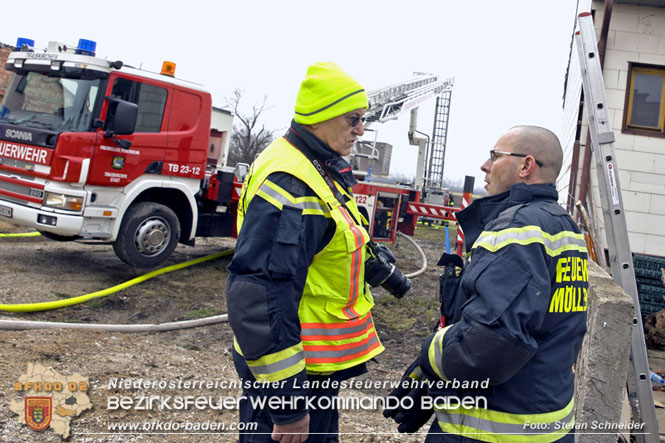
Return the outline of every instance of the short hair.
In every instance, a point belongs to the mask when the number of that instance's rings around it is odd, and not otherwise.
[[[556,179],[560,173],[563,161],[563,151],[559,140],[555,133],[548,129],[539,126],[523,125],[512,126],[511,131],[516,130],[513,148],[515,152],[532,155],[543,164],[541,175],[544,181],[551,183],[555,183]]]

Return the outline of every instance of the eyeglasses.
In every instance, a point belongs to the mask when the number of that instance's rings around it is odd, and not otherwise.
[[[346,116],[347,121],[348,121],[351,126],[351,127],[355,127],[360,123],[362,122],[364,124],[366,121],[366,117],[352,116]]]
[[[491,164],[496,161],[497,157],[498,158],[496,154],[506,155],[520,157],[526,157],[532,154],[525,154],[495,150],[490,150],[490,162]],[[534,158],[535,163],[540,167],[544,167],[543,166],[542,162],[539,161]]]

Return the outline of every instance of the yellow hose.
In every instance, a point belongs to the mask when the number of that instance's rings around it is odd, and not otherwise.
[[[63,307],[79,304],[95,298],[103,297],[127,288],[157,276],[170,272],[178,270],[213,259],[233,254],[234,249],[224,251],[153,271],[118,285],[106,289],[83,295],[62,300],[35,303],[19,304],[0,304],[0,311],[13,312],[32,312],[57,309]]]
[[[34,237],[42,235],[38,232],[30,232],[28,233],[12,233],[0,234],[0,238],[13,237]]]

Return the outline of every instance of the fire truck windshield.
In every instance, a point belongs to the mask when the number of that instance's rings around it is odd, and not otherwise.
[[[60,77],[50,77],[44,73],[34,72],[29,72],[23,75],[15,74],[10,83],[0,109],[0,121],[22,126],[46,129],[65,132],[86,132],[92,130],[93,112],[102,80],[98,79],[83,79]]]

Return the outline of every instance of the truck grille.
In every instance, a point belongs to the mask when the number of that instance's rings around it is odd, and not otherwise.
[[[10,200],[19,203],[25,204],[26,200],[34,202],[37,202],[36,199],[43,200],[44,193],[43,189],[38,188],[9,181],[5,181],[12,179],[16,180],[17,175],[15,174],[10,175],[5,173],[0,173],[0,194],[0,199]],[[2,192],[1,191],[6,191],[23,196],[30,197],[24,200],[20,200],[15,196],[8,195]],[[27,177],[19,176],[19,180],[25,180],[26,178],[33,181],[34,177]],[[36,182],[34,186],[39,186]]]

